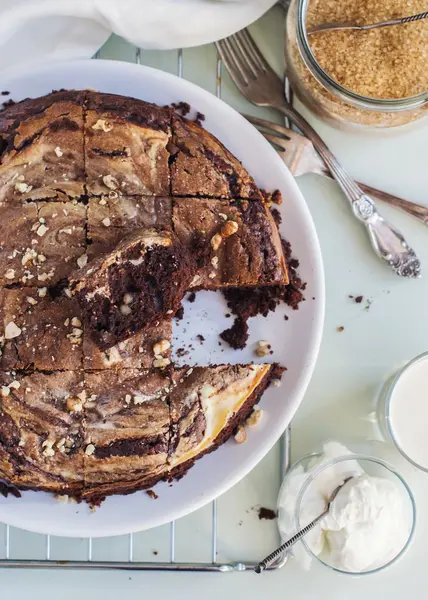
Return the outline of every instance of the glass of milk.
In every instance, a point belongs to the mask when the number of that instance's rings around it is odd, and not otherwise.
[[[394,443],[403,456],[412,464],[423,471],[428,472],[428,351],[418,356],[405,365],[387,385],[384,391],[379,408],[380,424],[384,432]]]

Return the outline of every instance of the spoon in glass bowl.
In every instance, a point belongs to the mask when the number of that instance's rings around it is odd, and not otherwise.
[[[352,476],[345,479],[342,484],[335,488],[329,499],[325,510],[317,517],[274,551],[254,567],[254,571],[259,574],[263,572],[270,565],[286,550],[290,548],[316,526],[329,512],[330,508],[338,493],[347,482],[354,478]]]
[[[320,32],[324,32],[334,30],[369,30],[378,28],[404,24],[421,20],[428,18],[428,11],[421,13],[401,18],[387,20],[371,24],[360,25],[349,23],[330,23],[318,25],[311,28],[306,32],[309,35]]]

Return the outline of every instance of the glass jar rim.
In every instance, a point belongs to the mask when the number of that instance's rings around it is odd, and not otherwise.
[[[404,450],[398,440],[391,421],[391,403],[397,385],[404,374],[411,368],[420,361],[426,359],[428,356],[428,350],[418,355],[405,364],[394,377],[390,384],[386,393],[385,404],[385,421],[388,432],[395,446],[404,458],[416,468],[424,472],[428,472],[428,468],[421,465],[412,459],[410,457]]]
[[[370,111],[383,112],[398,112],[419,109],[428,103],[428,90],[417,95],[396,99],[379,99],[361,95],[346,88],[340,84],[327,73],[318,63],[310,46],[306,29],[306,14],[308,6],[310,0],[296,0],[296,39],[298,48],[307,68],[318,83],[328,91],[341,100],[358,108],[362,108]]]
[[[356,576],[364,576],[380,572],[397,561],[403,556],[409,547],[414,535],[416,523],[416,503],[412,492],[409,486],[402,476],[390,465],[381,459],[362,454],[356,454],[352,453],[350,454],[334,458],[325,463],[321,464],[310,473],[308,475],[299,491],[296,499],[294,519],[297,532],[301,529],[300,518],[301,505],[303,498],[311,483],[324,471],[339,463],[352,460],[361,461],[366,461],[375,463],[385,468],[398,479],[404,488],[410,501],[412,512],[412,522],[410,531],[406,542],[398,554],[385,564],[370,570],[359,572],[344,571],[324,561],[312,551],[303,537],[301,541],[306,551],[309,555],[328,568],[342,574]],[[321,457],[323,453],[312,453],[311,458]]]

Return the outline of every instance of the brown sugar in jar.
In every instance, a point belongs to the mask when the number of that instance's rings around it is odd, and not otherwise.
[[[427,0],[384,0],[377,2],[366,0],[292,0],[287,20],[286,51],[287,73],[295,90],[302,100],[320,115],[337,123],[386,128],[401,125],[420,119],[427,115],[428,91],[428,20],[366,31],[353,30],[321,32],[307,36],[306,29],[325,23],[344,23],[367,24],[389,19],[407,16],[428,10]]]

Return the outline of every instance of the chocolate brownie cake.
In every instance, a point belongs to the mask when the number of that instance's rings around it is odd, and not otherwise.
[[[212,135],[199,124],[178,115],[172,108],[160,107],[135,99],[89,91],[63,91],[9,105],[0,113],[0,216],[3,227],[0,243],[0,480],[20,489],[44,490],[98,503],[104,496],[150,488],[159,481],[182,476],[198,458],[225,442],[248,417],[271,379],[281,377],[282,368],[274,364],[183,367],[171,363],[172,319],[186,290],[283,285],[289,281],[276,225],[260,190],[239,161]]]
[[[211,257],[208,264],[199,269],[192,286],[207,289],[215,289],[221,287],[237,286],[241,287],[267,285],[278,283],[284,284],[289,282],[280,239],[277,227],[268,208],[259,200],[241,201],[226,201],[203,198],[175,198],[173,204],[173,229],[182,242],[187,245],[192,244],[196,235],[211,248]]]
[[[108,348],[150,326],[156,326],[164,316],[175,314],[195,274],[196,263],[192,255],[172,232],[149,229],[137,229],[129,237],[124,239],[112,252],[96,258],[74,276],[70,282],[71,293],[76,297],[83,311],[89,328],[100,349]]]
[[[55,198],[67,199],[64,195],[71,197],[81,197],[84,192],[85,169],[84,162],[84,137],[83,126],[84,118],[83,107],[86,92],[66,91],[53,93],[43,97],[15,103],[0,112],[0,201],[11,201],[20,203],[24,200]]]

